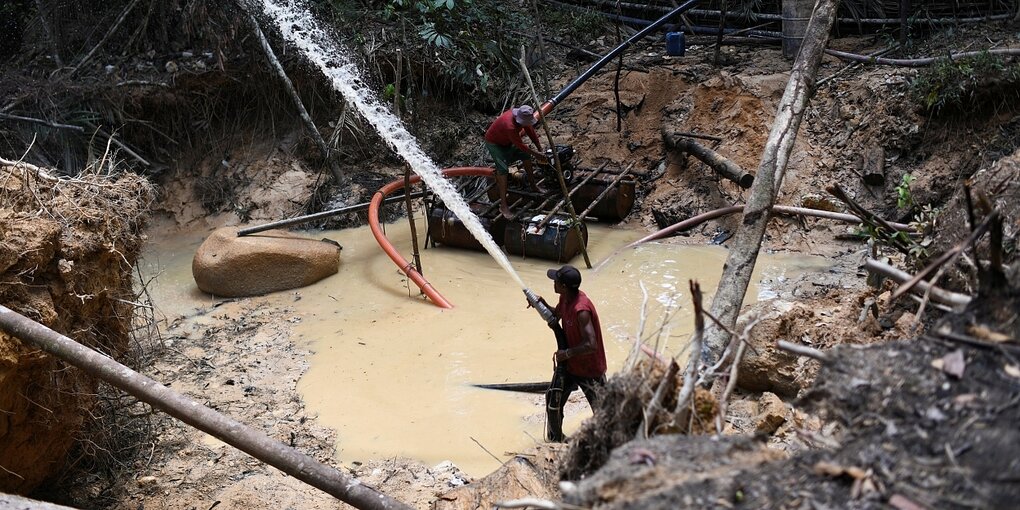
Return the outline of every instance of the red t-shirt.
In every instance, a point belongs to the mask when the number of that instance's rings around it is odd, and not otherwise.
[[[562,326],[566,334],[568,347],[573,348],[584,343],[579,322],[577,317],[579,312],[586,311],[590,312],[592,325],[595,331],[596,351],[591,353],[572,357],[566,360],[568,372],[573,375],[583,377],[598,378],[606,373],[607,367],[601,328],[597,312],[593,304],[583,291],[578,291],[577,297],[569,302],[567,295],[561,294],[556,309],[556,313],[561,319]]]
[[[536,147],[540,146],[537,134],[535,130],[532,126],[516,126],[513,121],[513,113],[511,109],[500,115],[488,128],[485,135],[485,141],[496,145],[505,146],[513,145],[522,151],[528,153],[529,149],[524,143],[518,130],[523,129],[530,139],[534,142]]]

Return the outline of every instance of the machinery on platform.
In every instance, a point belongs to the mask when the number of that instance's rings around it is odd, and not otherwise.
[[[573,207],[581,222],[580,232],[574,226],[570,217],[562,212],[565,204],[555,168],[547,162],[536,162],[535,169],[540,187],[551,191],[536,193],[527,187],[522,168],[511,173],[508,201],[514,218],[507,220],[498,211],[498,195],[490,180],[485,179],[464,185],[461,189],[472,210],[495,240],[510,254],[563,262],[568,261],[581,252],[588,239],[586,221],[617,222],[626,217],[634,206],[636,180],[625,171],[609,170],[604,165],[594,170],[575,167],[573,147],[566,145],[556,145],[556,150]],[[427,238],[434,244],[480,251],[485,250],[460,220],[440,201],[429,206]],[[546,150],[551,159],[553,152]]]

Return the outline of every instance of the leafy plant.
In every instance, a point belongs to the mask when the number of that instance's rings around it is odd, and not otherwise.
[[[865,223],[857,233],[868,238],[877,246],[883,246],[897,250],[905,255],[908,262],[917,267],[922,266],[930,256],[929,248],[933,242],[938,223],[940,210],[929,205],[924,205],[913,217],[909,225],[913,232],[899,231],[890,232],[883,228]],[[914,178],[909,174],[905,174],[900,184],[896,189],[897,203],[899,208],[906,209],[913,207],[913,200],[909,186]]]
[[[930,255],[928,248],[933,242],[940,210],[929,205],[925,205],[909,224],[920,236],[919,238],[906,236],[906,234],[901,234],[910,240],[909,256],[912,258],[916,266],[922,264]]]
[[[947,58],[921,71],[910,83],[911,94],[928,112],[937,113],[947,109],[954,110],[964,110],[971,109],[985,101],[993,101],[1005,94],[1015,94],[1020,84],[1020,63],[1009,64],[1001,58],[985,51],[971,58],[951,60]]]
[[[434,46],[441,48],[453,48],[453,41],[447,36],[437,31],[435,24],[431,22],[426,22],[419,30],[419,34],[425,42]]]
[[[586,43],[601,35],[606,33],[606,18],[599,11],[592,9],[581,12],[556,9],[548,9],[541,12],[542,21],[547,26],[556,26],[560,32],[569,40]]]
[[[913,176],[908,173],[903,175],[901,182],[895,189],[897,200],[897,207],[900,209],[910,209],[913,205],[913,199],[910,187],[910,185],[914,180]]]

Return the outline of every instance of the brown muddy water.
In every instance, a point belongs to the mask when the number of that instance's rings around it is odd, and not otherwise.
[[[520,288],[487,254],[439,247],[422,251],[423,274],[456,308],[443,311],[422,297],[379,248],[367,227],[355,229],[308,233],[309,237],[334,239],[344,246],[339,273],[310,286],[259,297],[293,310],[280,320],[292,321],[297,343],[314,353],[299,388],[309,410],[322,424],[338,430],[337,461],[347,465],[364,460],[408,457],[433,465],[447,459],[471,476],[482,476],[498,468],[501,462],[543,438],[545,408],[541,396],[475,388],[473,384],[547,381],[551,374],[555,342],[548,327],[528,305]],[[685,246],[650,243],[618,254],[599,267],[614,250],[644,235],[636,231],[591,226],[589,252],[597,271],[582,269],[582,288],[596,304],[604,331],[610,374],[620,369],[633,346],[645,304],[643,340],[675,356],[686,357],[685,346],[692,327],[688,279],[697,279],[708,294],[715,290],[727,250],[716,246]],[[156,304],[167,317],[188,316],[217,300],[198,291],[191,276],[191,259],[207,232],[156,236],[146,253],[145,268],[157,278],[148,286]],[[770,286],[804,271],[824,271],[829,263],[821,257],[777,254],[761,256],[749,298],[766,299],[774,296]],[[510,257],[515,268],[530,288],[554,304],[556,296],[544,272],[558,265],[542,260]],[[574,393],[563,429],[569,436],[591,412],[579,391]],[[410,234],[406,221],[386,226],[388,236],[410,260]],[[583,269],[580,255],[572,263]]]

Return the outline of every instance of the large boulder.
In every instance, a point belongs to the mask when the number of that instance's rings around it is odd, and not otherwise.
[[[280,230],[271,230],[253,235],[237,237],[237,227],[226,227],[214,231],[201,245],[194,256],[192,268],[194,278],[199,288],[206,293],[226,297],[238,297],[258,295],[306,286],[338,272],[341,247],[335,243],[305,238]]]

